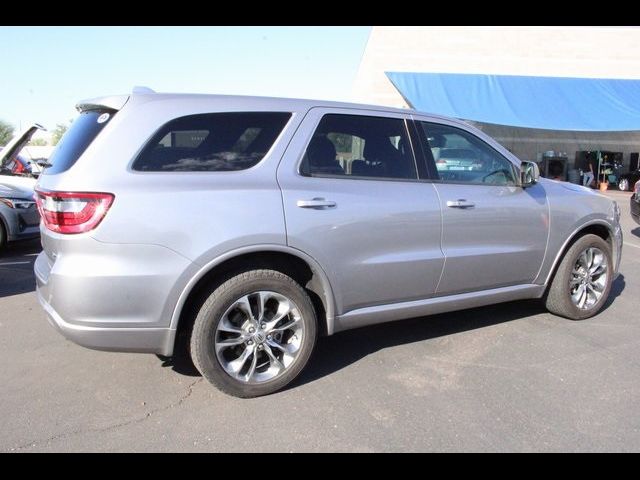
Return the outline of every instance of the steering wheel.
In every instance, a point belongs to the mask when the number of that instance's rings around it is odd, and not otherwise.
[[[484,183],[490,183],[486,181],[489,177],[502,173],[504,176],[504,182],[505,184],[510,177],[511,173],[508,169],[502,168],[501,169],[495,170],[482,177],[483,184]]]

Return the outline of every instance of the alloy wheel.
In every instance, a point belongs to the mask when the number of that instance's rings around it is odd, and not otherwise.
[[[280,376],[295,362],[302,345],[304,334],[304,324],[299,308],[292,300],[281,294],[271,291],[258,291],[240,297],[227,309],[218,323],[215,335],[215,350],[218,361],[227,374],[238,381],[248,384],[260,384],[274,379]]]
[[[596,247],[589,247],[579,255],[571,273],[569,282],[571,299],[574,305],[582,310],[589,310],[600,301],[607,286],[608,272],[607,258],[602,250]]]

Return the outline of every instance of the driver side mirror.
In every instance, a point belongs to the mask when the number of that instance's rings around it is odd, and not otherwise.
[[[521,186],[524,188],[531,186],[538,182],[540,177],[540,173],[538,165],[535,162],[523,161],[522,160],[520,168],[520,176]]]

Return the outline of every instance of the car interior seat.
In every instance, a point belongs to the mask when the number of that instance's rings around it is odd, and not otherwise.
[[[437,162],[440,158],[441,154],[441,150],[446,146],[446,140],[444,136],[440,134],[435,134],[429,136],[428,140],[430,149],[432,153],[434,161]]]
[[[333,142],[324,136],[316,136],[311,141],[307,149],[306,153],[308,160],[311,173],[344,175],[344,170],[336,159],[337,152]]]
[[[407,166],[403,165],[404,157],[400,151],[391,143],[388,137],[376,136],[366,140],[363,152],[363,155],[366,162],[369,176],[388,177],[406,177]]]

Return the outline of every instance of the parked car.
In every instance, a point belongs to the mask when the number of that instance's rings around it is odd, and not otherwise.
[[[41,172],[42,167],[22,153],[27,144],[37,130],[45,130],[44,127],[38,124],[32,124],[22,132],[14,137],[5,147],[0,147],[0,175],[4,175],[37,177]]]
[[[42,251],[35,263],[38,297],[52,325],[68,338],[89,348],[174,355],[177,337],[187,339],[193,361],[204,377],[226,393],[244,398],[272,393],[289,384],[307,364],[318,336],[367,325],[521,299],[538,298],[556,315],[576,320],[594,316],[604,306],[620,263],[622,240],[617,203],[587,188],[539,178],[537,164],[522,162],[482,132],[461,121],[401,109],[318,101],[232,96],[136,93],[79,102],[79,115],[61,141],[38,181],[36,198],[42,217]],[[436,134],[449,136],[452,145],[473,151],[483,163],[451,180],[441,178],[428,141]]]
[[[22,133],[14,137],[0,152],[0,252],[8,242],[36,238],[40,235],[39,224],[40,219],[34,199],[34,189],[36,182],[34,171],[38,171],[37,167],[33,167],[27,159],[20,155],[21,150],[35,132],[42,127],[34,124]]]
[[[640,179],[634,184],[634,192],[630,200],[630,209],[632,218],[636,221],[636,223],[640,224]]]
[[[632,190],[633,186],[637,184],[638,181],[640,181],[640,169],[624,174],[620,175],[618,182],[618,186],[619,190],[624,191],[628,191]]]

